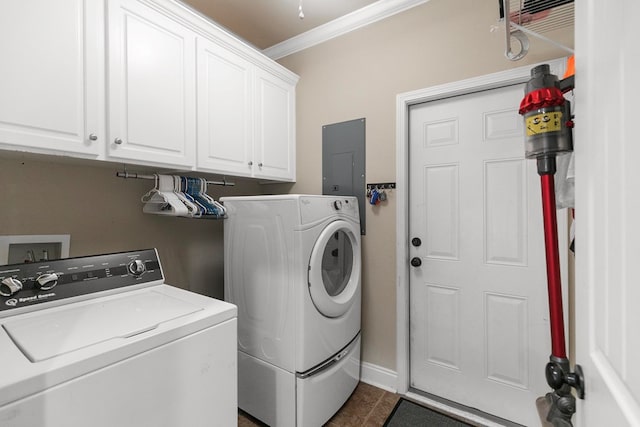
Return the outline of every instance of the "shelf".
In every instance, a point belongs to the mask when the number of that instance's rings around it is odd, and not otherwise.
[[[508,59],[515,61],[524,58],[529,49],[529,41],[528,36],[532,36],[552,44],[572,54],[574,50],[562,44],[545,35],[559,29],[574,25],[574,0],[499,0],[501,22],[505,22],[505,16],[509,16],[509,22],[505,27],[506,48],[505,55]],[[514,50],[512,42],[513,38],[519,45],[519,51]]]

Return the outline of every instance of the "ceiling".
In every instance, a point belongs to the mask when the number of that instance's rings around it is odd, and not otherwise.
[[[298,17],[300,0],[181,0],[186,4],[229,30],[259,49],[265,49],[369,5],[377,2],[377,0],[302,0],[304,19]]]

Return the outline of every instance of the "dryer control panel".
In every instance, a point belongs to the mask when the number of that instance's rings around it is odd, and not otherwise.
[[[300,196],[300,215],[302,224],[312,224],[329,219],[334,220],[338,218],[347,219],[359,223],[358,201],[355,197],[349,196]]]
[[[136,251],[27,263],[0,266],[0,317],[13,314],[12,310],[17,311],[26,307],[84,296],[95,293],[107,291],[164,280],[156,249],[145,249]]]

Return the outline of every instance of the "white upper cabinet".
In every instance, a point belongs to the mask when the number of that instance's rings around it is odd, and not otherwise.
[[[124,163],[283,181],[295,181],[295,87],[298,77],[212,22],[175,0],[0,0],[0,149],[62,155]]]
[[[8,149],[53,154],[69,153],[75,156],[93,158],[99,155],[105,138],[103,113],[104,97],[104,46],[103,42],[104,2],[95,0],[7,1],[1,2],[0,13],[0,147]]]
[[[295,181],[295,84],[254,64],[235,52],[203,38],[198,38],[197,43],[198,76],[197,80],[198,116],[198,141],[197,170],[272,180]]]
[[[198,72],[197,79],[198,121],[197,168],[204,171],[219,172],[242,176],[252,176],[253,126],[253,64],[234,53],[204,38],[197,38],[197,56]]]
[[[195,33],[165,14],[137,0],[108,0],[108,119],[109,127],[106,158],[192,169],[195,162],[196,105],[195,93]]]
[[[256,91],[255,98],[256,140],[254,146],[254,169],[257,165],[254,175],[266,179],[295,181],[295,90],[294,86],[273,75],[261,69],[256,69]]]

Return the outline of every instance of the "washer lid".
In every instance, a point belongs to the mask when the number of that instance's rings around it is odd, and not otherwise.
[[[2,325],[15,344],[31,362],[37,362],[110,340],[126,338],[157,328],[161,323],[202,310],[202,308],[159,292],[150,291],[106,301],[101,301],[35,316],[6,322]]]

